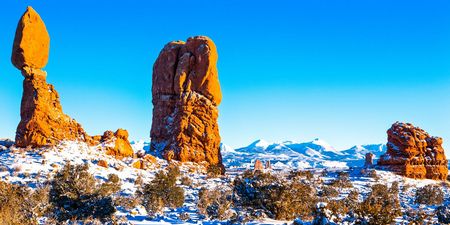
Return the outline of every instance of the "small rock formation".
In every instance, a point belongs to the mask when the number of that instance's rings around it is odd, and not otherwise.
[[[110,167],[108,166],[108,162],[105,160],[102,159],[98,161],[97,164],[97,165],[102,167],[106,168]]]
[[[266,161],[265,165],[265,169],[267,170],[271,170],[272,169],[270,160]]]
[[[103,135],[100,140],[100,143],[103,143],[106,147],[106,152],[107,154],[116,156],[121,157],[132,157],[134,152],[133,151],[132,147],[128,140],[128,133],[126,130],[122,129],[118,129],[114,134],[112,131],[106,131]]]
[[[34,147],[53,146],[64,140],[71,141],[82,141],[92,145],[96,145],[102,142],[110,141],[113,137],[116,145],[107,151],[111,154],[125,156],[133,156],[131,147],[128,141],[128,135],[127,131],[119,129],[117,132],[111,135],[111,139],[105,136],[96,136],[92,137],[86,134],[81,125],[67,115],[63,113],[62,107],[60,103],[59,96],[54,87],[46,82],[47,73],[41,69],[47,65],[49,53],[50,38],[45,25],[38,13],[32,7],[28,7],[26,11],[21,18],[17,26],[12,52],[11,60],[14,66],[19,69],[24,77],[23,86],[23,94],[21,104],[21,120],[17,128],[15,140],[16,147]]]
[[[395,122],[387,132],[388,136],[387,151],[378,161],[378,165],[383,166],[389,169],[397,172],[409,178],[444,180],[447,178],[448,170],[448,160],[447,160],[442,147],[443,140],[439,137],[435,137],[431,136],[421,128],[415,127],[409,123],[405,123]]]
[[[365,163],[364,167],[369,168],[373,166],[373,160],[374,154],[370,153],[366,153],[365,158]]]
[[[153,67],[152,85],[153,107],[153,116],[151,132],[151,149],[156,151],[168,160],[172,160],[199,162],[205,161],[212,165],[218,165],[223,168],[220,150],[220,136],[217,122],[218,116],[218,107],[222,98],[216,65],[218,57],[215,45],[211,39],[203,36],[190,37],[186,43],[181,41],[170,42],[161,51]]]
[[[259,160],[257,159],[254,164],[254,171],[253,169],[254,173],[256,171],[263,171],[264,169],[263,163]]]

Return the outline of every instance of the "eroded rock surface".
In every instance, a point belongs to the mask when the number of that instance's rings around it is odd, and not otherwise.
[[[447,160],[442,147],[443,140],[439,137],[430,136],[429,134],[419,127],[415,127],[409,123],[405,123],[395,122],[387,132],[388,136],[387,152],[379,158],[378,164],[387,168],[395,171],[407,177],[413,178],[443,180],[447,179],[448,169],[448,160]]]
[[[47,83],[46,80],[47,73],[41,69],[45,67],[48,61],[50,39],[44,23],[41,18],[33,8],[28,7],[18,24],[14,41],[11,60],[13,64],[16,68],[20,69],[24,77],[23,86],[23,94],[21,104],[21,120],[17,128],[15,140],[16,147],[35,147],[52,146],[57,144],[62,141],[81,141],[86,142],[91,145],[97,145],[106,141],[106,137],[103,141],[101,136],[96,136],[92,137],[86,134],[81,125],[63,112],[59,97],[53,85]],[[114,140],[114,146],[109,149],[107,153],[122,156],[132,156],[133,152],[128,141],[128,133],[124,130],[119,129],[116,133],[113,133],[111,138]]]
[[[152,86],[153,117],[151,133],[152,149],[160,152],[163,157],[170,160],[201,162],[205,161],[214,165],[222,165],[220,150],[220,136],[217,122],[218,116],[218,107],[222,98],[216,65],[218,57],[215,45],[211,39],[203,36],[190,37],[186,43],[179,41],[168,43],[160,53],[153,67]]]
[[[48,60],[50,44],[50,38],[45,25],[38,13],[33,8],[29,6],[19,21],[16,31],[13,47],[11,60],[15,67],[21,70],[24,67],[28,67],[38,69],[42,69],[47,64]]]
[[[21,119],[16,132],[16,145],[20,147],[36,147],[54,145],[63,140],[85,140],[87,136],[80,124],[68,116],[63,113],[58,94],[52,85],[46,83],[46,72],[41,69],[47,64],[49,52],[49,36],[44,23],[41,18],[34,9],[28,7],[18,24],[14,41],[12,55],[12,62],[14,66],[21,70],[24,77],[23,86],[23,93],[21,105]]]

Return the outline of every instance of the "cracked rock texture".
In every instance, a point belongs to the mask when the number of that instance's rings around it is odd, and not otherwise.
[[[212,40],[204,36],[190,37],[186,42],[178,41],[168,43],[162,50],[153,66],[152,86],[153,118],[151,132],[151,148],[159,152],[165,159],[172,160],[202,162],[206,161],[212,165],[217,165],[223,167],[220,151],[220,136],[217,122],[218,116],[218,107],[222,98],[216,65],[218,58],[216,47]]]
[[[387,152],[379,158],[378,164],[403,175],[410,178],[442,180],[446,180],[448,172],[448,160],[447,160],[442,147],[443,140],[439,137],[430,136],[429,134],[419,127],[415,127],[409,123],[395,122],[387,132],[388,136]]]

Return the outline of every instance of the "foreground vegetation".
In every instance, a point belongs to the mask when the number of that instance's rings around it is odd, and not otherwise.
[[[219,173],[213,173],[208,169],[204,178],[229,180],[213,187],[203,187],[191,179],[188,174],[181,171],[178,166],[172,164],[157,172],[152,180],[145,182],[139,177],[135,180],[136,192],[133,196],[121,193],[121,180],[116,174],[110,174],[107,180],[99,180],[90,173],[87,165],[73,165],[69,163],[62,168],[46,184],[32,190],[26,187],[0,182],[0,224],[38,224],[38,220],[47,224],[73,224],[77,222],[88,224],[126,224],[126,218],[115,216],[118,208],[131,210],[138,206],[144,206],[150,219],[164,214],[169,209],[174,209],[184,206],[186,198],[186,189],[198,190],[198,197],[195,201],[199,214],[206,220],[216,220],[242,224],[250,221],[268,218],[279,220],[295,221],[292,224],[392,224],[399,218],[412,224],[432,224],[437,222],[443,224],[450,222],[450,210],[446,205],[446,197],[441,186],[431,184],[417,189],[397,182],[380,183],[376,170],[349,171],[354,175],[370,178],[374,181],[366,192],[355,187],[348,172],[338,172],[330,173],[324,170],[320,175],[309,171],[292,171],[288,173],[245,171],[234,177],[225,177]],[[401,195],[410,195],[416,208],[404,208],[401,201]],[[184,212],[177,215],[180,220],[187,221],[191,219],[188,213]],[[432,206],[432,210],[421,210],[424,205]]]

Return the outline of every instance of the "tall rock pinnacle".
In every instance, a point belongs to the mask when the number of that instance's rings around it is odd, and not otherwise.
[[[223,166],[220,151],[220,136],[217,122],[218,116],[218,111],[217,107],[220,103],[222,98],[216,65],[218,58],[216,47],[212,40],[205,36],[190,37],[186,43],[181,41],[170,42],[163,48],[154,64],[152,81],[153,111],[153,116],[151,133],[152,149],[158,151],[165,159],[172,160],[200,162],[205,161],[213,165]]]

